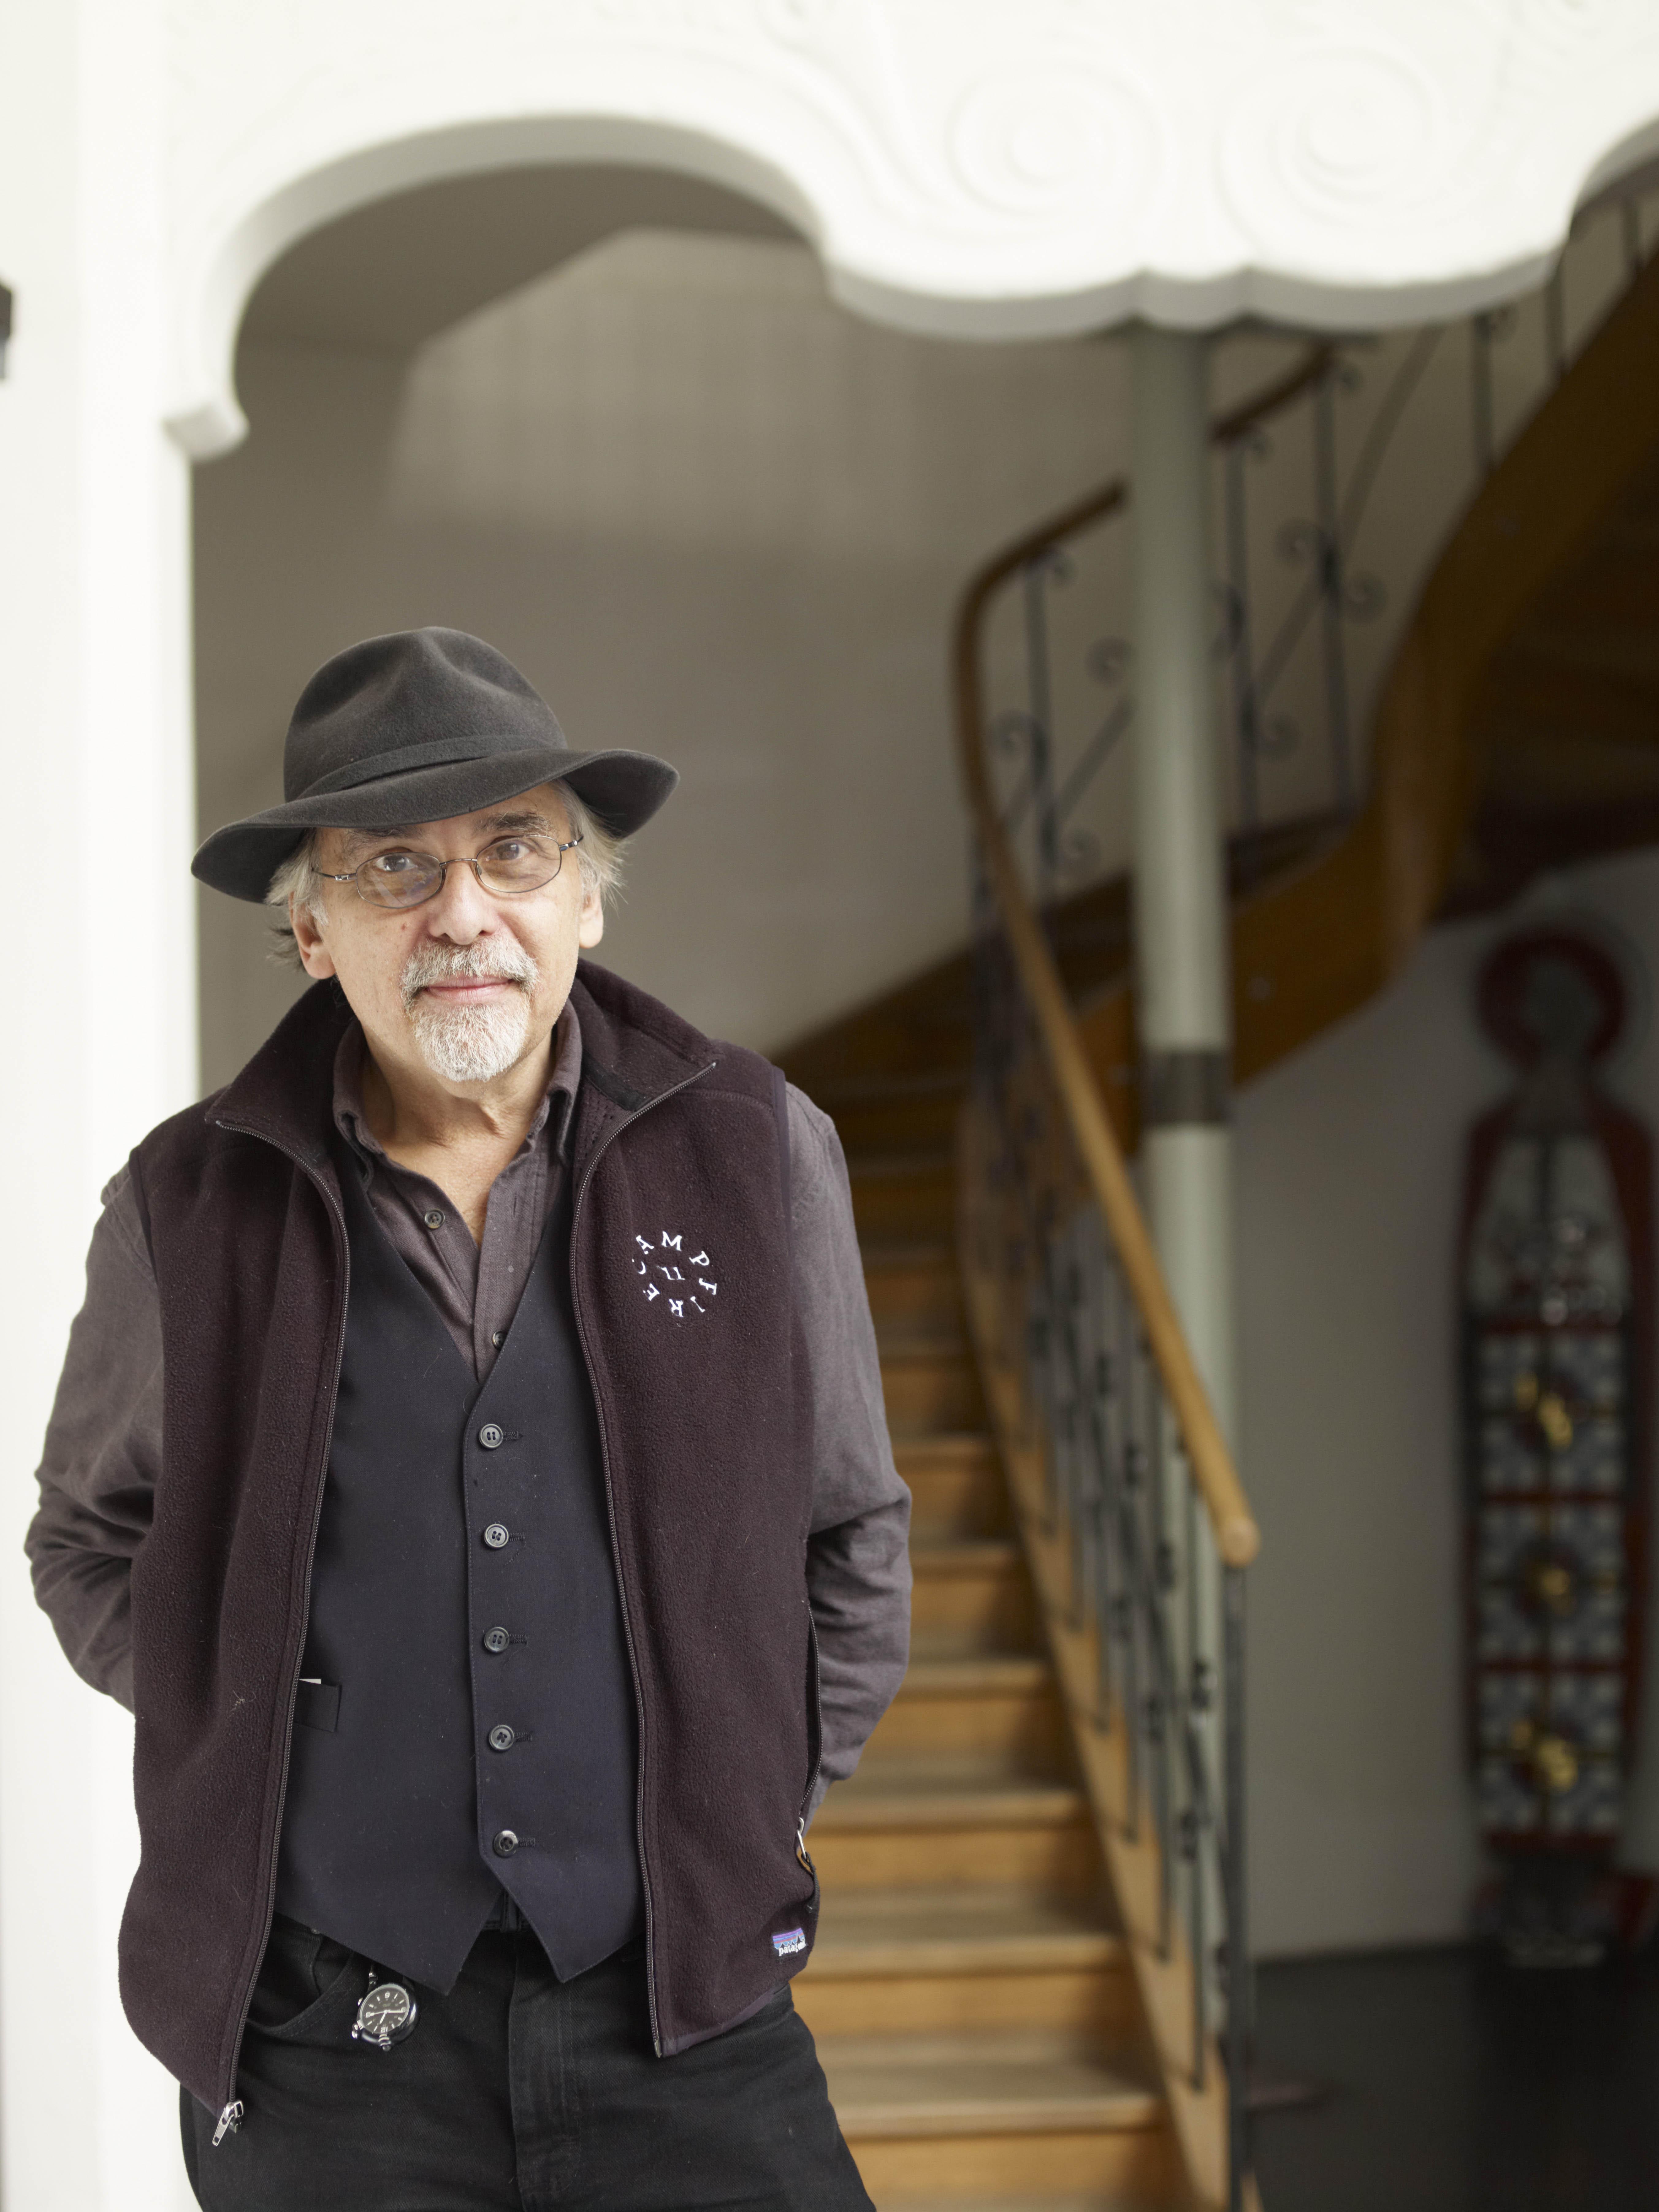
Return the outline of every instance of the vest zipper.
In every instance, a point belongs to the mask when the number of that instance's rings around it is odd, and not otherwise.
[[[640,1739],[640,1785],[636,1794],[636,1848],[639,1852],[646,1917],[647,1986],[653,2051],[659,2058],[664,2055],[658,2002],[652,1884],[645,1840],[643,1814],[647,1733],[639,1687],[640,1672],[631,1609],[624,1583],[621,1549],[617,1540],[613,1479],[605,1420],[595,1394],[613,1564],[617,1576]],[[603,1139],[586,1164],[572,1201],[571,1250],[574,1255],[581,1206],[600,1158],[617,1137],[649,1111],[710,1073],[718,1063],[712,1062],[628,1114]],[[570,1284],[572,1304],[591,1389],[593,1369],[576,1273],[572,1268]]]
[[[809,1642],[812,1657],[812,1686],[817,1709],[814,1720],[817,1747],[802,1799],[797,1833],[797,1854],[806,1870],[816,1877],[816,1870],[805,1844],[805,1821],[822,1767],[823,1753],[822,1745],[823,1720],[821,1676],[821,1659],[817,1626],[809,1602],[808,1610]]]
[[[220,2112],[210,2148],[217,2148],[227,2134],[240,2131],[246,2116],[244,2102],[235,2096],[235,2079],[251,2001],[272,1921],[281,1830],[291,1756],[294,1716],[304,1641],[302,1635],[295,1656],[293,1674],[287,1689],[288,1725],[284,1734],[268,1873],[263,1902],[263,1931],[258,1959],[242,1996],[230,2068],[231,2098]],[[343,1215],[319,1177],[302,1156],[261,1130],[247,1125],[221,1121],[216,1127],[269,1144],[307,1177],[323,1201],[336,1234],[342,1286],[339,1328],[329,1390],[331,1410],[336,1404],[343,1352],[349,1271],[349,1242]],[[307,1551],[307,1578],[308,1583],[322,1510],[333,1417],[331,1409],[328,1431],[324,1440],[321,1469],[317,1485]]]

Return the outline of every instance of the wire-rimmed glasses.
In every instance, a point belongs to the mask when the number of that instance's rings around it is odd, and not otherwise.
[[[402,910],[418,906],[438,896],[446,884],[448,867],[459,865],[471,866],[481,888],[493,896],[518,896],[544,887],[560,873],[563,854],[582,842],[581,836],[552,845],[533,836],[514,836],[496,840],[478,854],[448,860],[432,854],[396,849],[372,856],[354,871],[341,873],[317,871],[324,880],[353,884],[359,898],[379,908]]]

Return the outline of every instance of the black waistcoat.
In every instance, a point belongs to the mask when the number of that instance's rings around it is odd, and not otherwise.
[[[277,1909],[419,1982],[447,1990],[503,1885],[530,1921],[562,1978],[598,1963],[637,1931],[643,1912],[635,1836],[636,1724],[611,1554],[597,1421],[570,1309],[568,1181],[555,1208],[504,1346],[481,1389],[425,1293],[375,1222],[354,1162],[342,1152],[339,1176],[349,1240],[349,1303],[329,1465],[315,1553],[278,1870]]]

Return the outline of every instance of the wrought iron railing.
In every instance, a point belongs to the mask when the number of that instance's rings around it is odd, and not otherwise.
[[[958,1168],[962,1269],[975,1352],[1045,1612],[1120,1913],[1188,2177],[1200,2205],[1241,2207],[1248,2174],[1244,2094],[1249,2019],[1243,1812],[1243,1571],[1258,1547],[1256,1528],[1176,1318],[1130,1183],[1073,1026],[1062,985],[1033,914],[1016,908],[1009,928],[983,935],[976,976],[977,1078],[962,1121]],[[1006,843],[986,860],[1006,888],[1013,866]],[[1219,1620],[1206,1602],[1218,1579]]]
[[[1250,1993],[1244,1841],[1243,1574],[1258,1546],[1255,1522],[1170,1302],[1057,961],[1068,896],[1110,869],[1113,765],[1132,714],[1130,654],[1109,612],[1124,586],[1121,482],[1080,499],[988,562],[965,595],[955,644],[959,732],[976,849],[975,1078],[961,1129],[958,1228],[969,1318],[1190,2186],[1198,2203],[1232,2211],[1253,2201],[1247,2126]],[[1485,475],[1639,267],[1651,225],[1649,200],[1626,195],[1583,218],[1551,284],[1530,302],[1456,326],[1294,349],[1260,392],[1216,424],[1217,709],[1227,738],[1235,883],[1340,838],[1362,804],[1367,766],[1360,739],[1410,595]]]
[[[963,1274],[975,1347],[1050,1631],[1117,1900],[1189,2179],[1200,2204],[1242,2206],[1248,2166],[1243,2090],[1249,2017],[1243,1831],[1243,1572],[1257,1548],[1257,1531],[1173,1309],[1120,1152],[1078,1039],[1060,978],[1000,827],[988,816],[982,859],[1002,926],[981,932],[975,976],[976,1080],[963,1118],[958,1176]],[[1208,1612],[1218,1575],[1219,1620]]]

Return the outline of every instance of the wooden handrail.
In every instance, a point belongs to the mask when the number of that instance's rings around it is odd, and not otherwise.
[[[1188,1343],[1075,1023],[1060,975],[1020,877],[1011,846],[999,818],[984,757],[979,624],[989,597],[1006,579],[1058,541],[1118,510],[1127,501],[1127,485],[1120,477],[1059,512],[992,557],[972,578],[959,604],[952,644],[957,732],[968,799],[988,875],[1083,1166],[1104,1216],[1223,1561],[1236,1568],[1248,1565],[1260,1550],[1260,1531]],[[1294,369],[1212,426],[1212,442],[1231,444],[1291,402],[1328,372],[1333,349],[1319,344]]]

